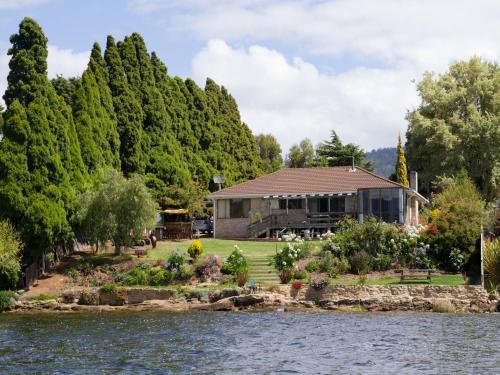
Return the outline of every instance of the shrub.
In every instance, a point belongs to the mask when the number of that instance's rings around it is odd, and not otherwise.
[[[235,245],[233,250],[226,260],[224,267],[224,273],[235,275],[239,272],[248,271],[248,260],[243,254],[242,250],[236,245]]]
[[[8,221],[0,221],[0,290],[5,289],[15,289],[18,284],[21,275],[20,258],[20,252],[22,245],[18,235],[12,226]]]
[[[294,273],[293,278],[297,280],[303,280],[307,278],[307,273],[304,271],[298,271]]]
[[[282,284],[288,284],[292,278],[293,277],[293,273],[291,268],[284,268],[280,271],[279,276],[280,280]]]
[[[314,274],[310,276],[309,283],[314,289],[320,290],[329,285],[330,281],[328,275],[323,273],[318,273],[320,274]]]
[[[389,255],[383,254],[378,254],[377,256],[373,258],[371,263],[372,269],[376,270],[377,271],[383,271],[388,270],[391,266],[391,258]]]
[[[167,260],[164,264],[163,267],[172,271],[175,272],[179,271],[181,267],[185,262],[185,258],[183,254],[182,254],[178,251],[176,251],[169,256]]]
[[[319,265],[319,269],[323,272],[327,273],[330,277],[335,277],[340,274],[346,273],[349,269],[349,263],[347,259],[343,256],[339,257],[335,257],[332,253],[325,253],[325,254],[321,261]]]
[[[305,269],[309,272],[314,272],[318,270],[319,268],[319,266],[317,262],[313,260],[310,260],[305,267]]]
[[[456,248],[452,248],[450,252],[449,257],[449,268],[451,271],[458,272],[462,271],[465,263],[465,258],[463,253],[460,249]]]
[[[439,193],[434,195],[432,199],[432,208],[429,225],[426,234],[441,266],[448,270],[457,270],[453,262],[457,260],[458,251],[463,257],[463,263],[467,263],[476,246],[484,216],[484,202],[472,181],[466,175],[460,175],[454,179]],[[449,256],[453,249],[458,249],[453,256]],[[461,259],[458,263],[462,263]]]
[[[354,273],[359,274],[357,275],[366,274],[370,269],[370,257],[368,253],[363,250],[352,255],[350,258],[351,271]]]
[[[84,275],[90,275],[93,269],[93,264],[89,262],[85,261],[81,263],[80,263],[78,267],[79,271]]]
[[[115,293],[117,290],[117,286],[114,284],[106,284],[108,285],[103,285],[100,289],[101,292],[111,294],[111,293]]]
[[[123,278],[122,283],[125,285],[143,285],[145,286],[150,285],[150,275],[151,265],[144,263],[142,263],[137,266],[128,272]]]
[[[236,276],[236,280],[237,284],[239,287],[243,287],[246,283],[248,279],[249,275],[248,267],[244,268],[242,268],[238,269],[235,276]]]
[[[80,297],[78,301],[78,304],[83,305],[98,305],[99,303],[99,295],[91,290],[85,289],[81,291]]]
[[[343,255],[343,253],[339,245],[332,239],[325,242],[325,243],[322,248],[322,251],[324,254],[329,253],[336,257]]]
[[[284,269],[292,269],[296,262],[299,258],[299,254],[301,250],[299,247],[297,247],[290,243],[282,249],[278,250],[276,254],[273,257],[273,263],[276,270],[280,271]]]
[[[13,301],[17,299],[17,295],[15,292],[11,291],[0,291],[0,312],[4,311],[11,307],[13,305]]]
[[[487,282],[487,286],[492,289],[497,289],[500,285],[500,239],[496,239],[491,241],[487,241],[484,248],[483,258],[485,275]]]
[[[167,285],[168,284],[172,281],[173,277],[173,275],[172,271],[164,268],[155,267],[151,269],[150,276],[150,285],[155,286]]]
[[[180,267],[179,271],[176,276],[179,280],[188,280],[190,279],[194,276],[194,272],[193,267],[188,264],[184,264]]]
[[[203,252],[203,248],[202,244],[200,240],[194,240],[189,246],[187,251],[188,251],[189,256],[193,259],[195,259],[199,257],[202,253]]]
[[[222,266],[222,262],[220,257],[212,255],[213,256],[208,256],[200,263],[196,265],[195,272],[197,276],[205,280],[207,280],[216,275],[220,274]]]

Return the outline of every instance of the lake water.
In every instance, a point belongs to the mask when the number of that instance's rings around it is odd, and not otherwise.
[[[213,312],[185,313],[146,312],[148,313],[54,314],[28,315],[0,314],[0,374],[56,373],[89,374],[106,373],[161,374],[165,373],[226,374],[272,374],[276,373],[321,374],[335,373],[344,374],[500,374],[500,314],[451,315],[428,313],[288,313],[281,312],[249,313]]]

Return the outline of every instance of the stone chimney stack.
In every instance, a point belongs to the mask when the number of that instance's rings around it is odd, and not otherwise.
[[[418,173],[415,171],[410,171],[410,188],[413,189],[418,192]]]

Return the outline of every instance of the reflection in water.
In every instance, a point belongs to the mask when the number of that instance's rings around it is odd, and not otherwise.
[[[379,313],[357,314],[335,313],[184,313],[149,312],[145,313],[132,313],[33,315],[0,314],[0,373],[110,373],[117,372],[140,373],[253,374],[278,373],[323,374],[328,373],[359,374],[402,373],[442,374],[449,373],[497,374],[500,361],[500,314],[460,315],[401,313]]]

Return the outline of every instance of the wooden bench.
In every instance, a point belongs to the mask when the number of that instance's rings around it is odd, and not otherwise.
[[[404,270],[404,269],[400,271],[397,271],[401,273],[400,279],[400,283],[405,283],[405,281],[427,281],[429,284],[431,281],[431,275],[433,271],[434,270],[428,269],[412,269]]]

